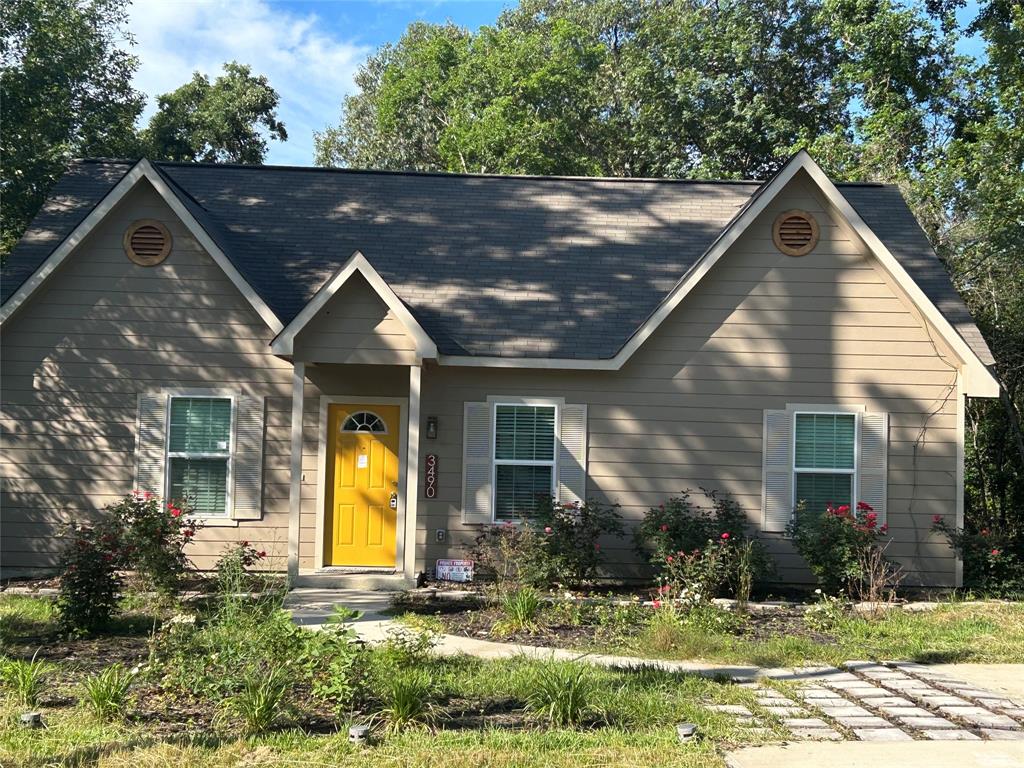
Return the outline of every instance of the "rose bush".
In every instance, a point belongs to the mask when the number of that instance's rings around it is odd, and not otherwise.
[[[136,571],[146,587],[151,588],[165,596],[175,595],[189,563],[184,551],[186,546],[195,536],[201,525],[189,515],[189,510],[183,502],[165,502],[153,493],[146,491],[135,491],[105,509],[113,524],[120,530],[125,566]]]
[[[942,515],[934,515],[932,522],[932,531],[945,536],[951,547],[964,562],[964,586],[999,595],[1013,595],[1024,591],[1024,566],[1013,553],[1010,538],[998,529],[985,527],[976,530],[960,529],[950,525]]]
[[[61,577],[57,604],[59,625],[62,631],[75,635],[94,632],[107,624],[117,610],[118,598],[122,584],[119,572],[122,562],[121,543],[116,531],[102,522],[90,525],[72,525],[66,533],[67,543],[60,559]]]
[[[811,511],[800,505],[787,529],[796,548],[826,592],[854,591],[866,576],[863,564],[869,551],[877,546],[888,531],[887,523],[879,525],[877,514],[869,504],[858,502],[855,513],[848,505],[833,506],[829,503],[824,511]]]
[[[135,571],[143,585],[166,597],[176,595],[189,562],[184,551],[201,525],[189,516],[186,507],[177,503],[166,503],[150,492],[135,491],[103,509],[95,522],[70,526],[60,561],[61,574],[60,595],[57,605],[61,623],[65,630],[78,633],[93,632],[107,623],[117,610],[118,596],[123,584],[120,572]]]

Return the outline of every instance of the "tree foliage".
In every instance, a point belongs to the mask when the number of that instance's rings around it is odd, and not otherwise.
[[[134,43],[126,25],[128,0],[6,0],[0,19],[2,35],[0,90],[3,123],[0,133],[2,216],[0,223],[0,259],[10,251],[72,157],[104,157],[220,161],[261,163],[266,155],[268,139],[286,140],[285,126],[275,116],[279,98],[264,77],[253,75],[249,67],[231,61],[213,83],[199,73],[179,89],[159,97],[159,107],[144,131],[136,130],[146,98],[131,86],[139,61],[126,50]]]
[[[249,66],[231,62],[224,65],[224,72],[211,83],[208,77],[198,72],[194,73],[192,80],[174,91],[157,97],[159,108],[140,135],[144,154],[151,159],[182,161],[227,162],[261,164],[268,149],[267,137],[283,141],[287,139],[286,127],[276,118],[279,96],[264,76],[254,76]]]
[[[6,0],[0,19],[2,38],[0,82],[2,109],[0,192],[3,198],[3,213],[0,228],[0,253],[8,252],[71,157],[132,155],[136,150],[135,122],[143,107],[143,96],[132,88],[131,81],[138,60],[117,46],[123,37],[127,0]]]

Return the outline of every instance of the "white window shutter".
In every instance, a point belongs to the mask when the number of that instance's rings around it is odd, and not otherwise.
[[[566,404],[561,409],[560,434],[557,459],[558,481],[558,501],[562,503],[584,503],[586,498],[587,466],[587,405]]]
[[[251,520],[260,519],[262,515],[262,484],[264,425],[264,397],[239,396],[236,401],[235,424],[235,439],[231,470],[233,487],[232,500],[232,518],[240,520]]]
[[[167,394],[139,394],[138,399],[138,409],[136,454],[135,489],[142,491],[149,491],[160,496],[165,495],[166,437],[166,430],[168,399]]]
[[[884,523],[886,519],[887,495],[887,474],[888,464],[887,457],[889,426],[888,413],[862,413],[860,417],[857,500],[870,505],[877,514],[879,524]]]
[[[763,475],[762,530],[772,532],[784,532],[793,514],[793,413],[785,410],[765,410],[763,420]]]
[[[491,471],[493,442],[492,438],[491,409],[489,403],[468,402],[464,404],[463,471],[463,485],[462,504],[463,522],[471,524],[488,524],[492,522],[492,475]]]

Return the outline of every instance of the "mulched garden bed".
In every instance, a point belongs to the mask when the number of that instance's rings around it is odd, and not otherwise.
[[[600,646],[603,640],[611,640],[613,632],[617,632],[614,639],[621,640],[639,634],[643,627],[638,625],[624,629],[621,625],[614,629],[595,623],[570,624],[554,622],[542,622],[536,630],[507,633],[494,633],[493,627],[505,617],[502,610],[479,596],[470,594],[454,600],[441,595],[433,596],[427,592],[414,595],[408,595],[395,602],[396,610],[438,618],[448,634],[534,646],[588,649]],[[745,613],[745,619],[735,635],[748,640],[757,641],[781,637],[798,637],[817,643],[829,643],[834,641],[833,636],[810,629],[804,619],[805,606],[791,606]]]

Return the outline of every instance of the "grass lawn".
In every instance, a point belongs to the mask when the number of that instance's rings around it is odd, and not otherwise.
[[[989,604],[980,606],[949,603],[927,612],[890,611],[882,618],[845,617],[820,633],[824,638],[782,633],[772,637],[752,639],[738,635],[710,632],[683,625],[674,637],[670,636],[656,649],[651,648],[649,632],[617,646],[618,651],[683,659],[701,658],[732,663],[742,662],[765,667],[800,665],[818,662],[834,664],[850,659],[909,660],[924,663],[1024,663],[1024,605]]]
[[[541,609],[535,630],[511,633],[503,632],[508,619],[500,607],[458,609],[442,603],[414,605],[406,620],[421,622],[433,612],[436,626],[447,631],[537,645],[551,645],[642,657],[701,660],[772,667],[819,663],[836,664],[850,659],[909,660],[925,663],[1024,663],[1024,603],[973,603],[945,602],[930,611],[914,612],[892,609],[880,618],[869,618],[845,613],[814,622],[793,609],[746,618],[712,611],[701,621],[662,611],[656,619],[654,610],[639,605],[619,607],[553,605]]]
[[[4,689],[0,712],[0,766],[19,766],[216,766],[357,766],[371,768],[452,765],[502,768],[516,766],[631,766],[723,766],[722,752],[734,746],[784,738],[784,730],[757,733],[704,705],[741,703],[756,709],[751,691],[728,683],[649,670],[586,669],[592,711],[575,727],[554,727],[525,707],[543,663],[518,659],[488,662],[470,658],[419,658],[413,666],[426,670],[430,680],[428,715],[424,722],[380,738],[369,748],[350,746],[346,735],[349,713],[327,720],[301,687],[267,734],[240,739],[238,722],[224,716],[219,693],[201,706],[193,694],[169,688],[167,673],[148,653],[149,634],[160,617],[137,612],[121,619],[108,635],[82,640],[64,640],[55,633],[53,608],[47,599],[0,595],[0,649],[7,658],[30,658],[35,652],[50,665],[37,706],[18,704],[10,687]],[[123,718],[103,723],[83,702],[82,679],[115,660],[143,666]],[[698,723],[702,739],[681,746],[676,739],[675,724],[684,721]],[[17,725],[18,714],[32,708],[41,712],[48,728],[30,731]],[[374,688],[354,720],[364,723],[379,707],[379,692]],[[374,650],[364,660],[371,666],[380,652]],[[197,667],[206,660],[194,657]]]

